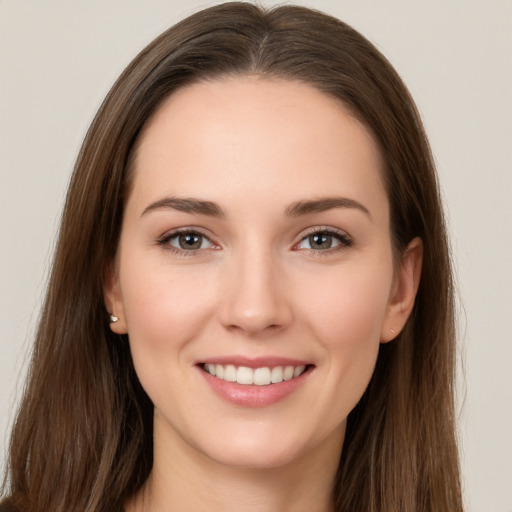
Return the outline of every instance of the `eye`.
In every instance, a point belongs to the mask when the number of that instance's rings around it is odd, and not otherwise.
[[[195,231],[188,230],[186,231],[181,231],[168,234],[164,236],[159,240],[159,244],[180,252],[192,252],[204,249],[208,249],[217,247],[211,241],[211,240],[204,235]]]
[[[353,241],[345,234],[339,232],[335,232],[327,230],[318,230],[313,232],[312,232],[303,238],[295,247],[297,249],[320,251],[327,251],[333,249],[340,249],[351,246]]]

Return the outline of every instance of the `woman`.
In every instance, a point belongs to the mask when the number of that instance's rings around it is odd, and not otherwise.
[[[201,11],[162,34],[131,63],[113,87],[92,124],[78,158],[68,195],[27,388],[12,436],[8,495],[1,510],[108,511],[179,510],[462,511],[455,437],[452,387],[454,366],[453,298],[447,242],[433,163],[421,122],[408,92],[390,65],[368,41],[345,24],[318,12],[291,6],[268,11],[250,4],[228,3]]]

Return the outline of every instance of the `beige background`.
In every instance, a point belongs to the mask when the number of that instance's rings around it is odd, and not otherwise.
[[[509,331],[512,317],[512,39],[512,0],[311,0],[303,3],[336,15],[364,33],[385,53],[408,84],[423,116],[434,149],[447,206],[461,297],[461,345],[465,360],[465,380],[460,378],[459,392],[461,407],[460,427],[465,493],[469,512],[512,512],[512,339]],[[176,20],[211,3],[194,0],[0,0],[0,299],[0,461],[4,460],[8,426],[21,391],[25,366],[50,261],[55,232],[70,171],[88,124],[111,84],[137,51]]]

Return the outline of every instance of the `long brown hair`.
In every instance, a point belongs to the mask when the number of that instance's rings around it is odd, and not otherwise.
[[[67,196],[51,276],[37,334],[25,393],[12,435],[5,500],[1,510],[72,512],[122,511],[122,503],[143,485],[152,467],[152,405],[135,375],[126,337],[111,333],[103,300],[104,272],[116,253],[125,202],[129,189],[128,161],[139,132],[155,110],[176,89],[200,80],[255,74],[305,82],[341,102],[369,128],[379,145],[386,169],[385,180],[391,207],[391,228],[395,253],[400,254],[414,236],[422,237],[424,248],[422,277],[414,309],[398,340],[381,346],[375,372],[362,399],[350,415],[338,473],[335,498],[337,510],[345,512],[453,512],[462,511],[453,399],[454,363],[454,305],[448,246],[433,160],[419,115],[407,90],[390,64],[363,36],[337,19],[302,7],[286,6],[268,10],[248,3],[226,3],[196,13],[162,34],[137,56],[113,86],[90,127],[77,160]]]

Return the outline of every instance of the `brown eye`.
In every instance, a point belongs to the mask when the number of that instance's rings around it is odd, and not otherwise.
[[[321,250],[330,249],[333,245],[333,236],[325,233],[318,233],[308,237],[308,241],[311,249],[317,250]]]
[[[203,236],[193,233],[187,233],[183,234],[180,234],[178,238],[179,248],[186,250],[191,250],[200,249],[202,244]]]
[[[191,231],[183,231],[163,238],[160,243],[163,245],[169,245],[173,248],[183,251],[197,251],[199,250],[213,248],[214,244],[205,236],[199,233]]]
[[[317,251],[319,252],[328,251],[332,249],[340,249],[352,246],[352,240],[345,234],[340,232],[322,231],[316,231],[306,236],[297,244],[296,249],[303,250]]]

